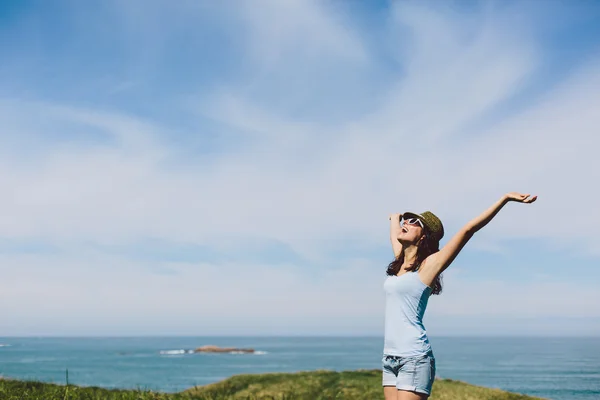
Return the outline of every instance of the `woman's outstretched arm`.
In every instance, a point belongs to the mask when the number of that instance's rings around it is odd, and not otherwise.
[[[424,262],[419,274],[424,283],[429,284],[443,271],[449,266],[472,236],[478,231],[488,224],[494,217],[508,202],[513,201],[523,203],[533,203],[537,198],[537,196],[529,197],[531,195],[512,192],[505,195],[499,200],[477,217],[469,222],[459,230],[440,251],[429,256]]]
[[[398,258],[402,251],[402,244],[398,240],[398,236],[401,229],[400,221],[402,214],[396,213],[390,215],[389,220],[390,218],[390,241],[391,241],[395,259]]]

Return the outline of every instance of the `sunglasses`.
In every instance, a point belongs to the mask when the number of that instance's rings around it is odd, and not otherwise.
[[[411,218],[407,219],[404,219],[402,223],[403,226],[405,223],[411,225],[417,225],[424,229],[425,228],[423,223],[420,219],[416,218]]]

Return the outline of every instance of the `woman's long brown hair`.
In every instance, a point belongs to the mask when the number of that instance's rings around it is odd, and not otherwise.
[[[426,232],[425,237],[419,245],[417,251],[416,260],[410,267],[406,268],[406,271],[418,271],[423,261],[430,255],[439,251],[439,242],[431,240]],[[387,270],[387,275],[397,275],[401,268],[404,262],[404,251],[403,249],[399,256],[388,265]],[[437,295],[441,293],[442,289],[442,279],[441,274],[437,276],[432,285],[432,294]]]

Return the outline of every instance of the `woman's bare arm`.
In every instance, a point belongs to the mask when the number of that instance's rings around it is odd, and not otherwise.
[[[508,202],[513,201],[523,203],[533,203],[537,198],[537,196],[529,197],[531,195],[512,192],[505,195],[499,200],[481,214],[469,222],[459,230],[440,251],[429,256],[424,262],[419,274],[424,283],[430,285],[440,273],[444,271],[453,261],[465,245],[475,233],[487,225]]]
[[[399,257],[402,251],[402,244],[398,240],[398,236],[401,229],[400,220],[403,214],[396,213],[390,215],[389,220],[390,218],[390,239],[392,246],[394,254],[395,260]]]

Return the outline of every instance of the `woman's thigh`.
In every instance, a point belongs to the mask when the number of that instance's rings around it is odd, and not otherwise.
[[[384,386],[384,396],[385,400],[398,400],[398,391],[396,387],[394,386]]]
[[[393,386],[384,386],[384,396],[385,400],[427,400],[429,396],[425,394],[417,393],[408,391],[400,390]]]
[[[421,393],[411,392],[412,391],[399,390],[395,389],[397,390],[397,395],[396,400],[427,400],[429,396],[429,395]]]

